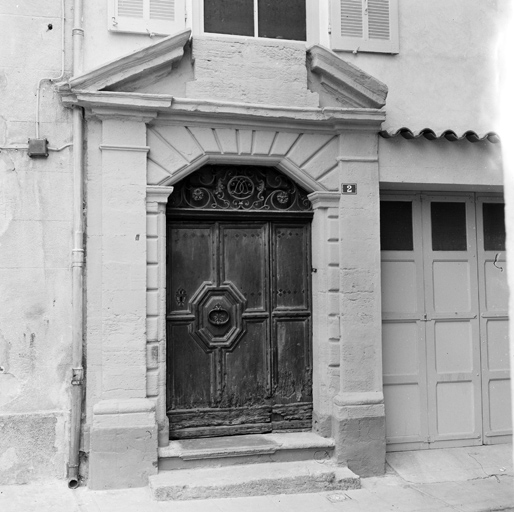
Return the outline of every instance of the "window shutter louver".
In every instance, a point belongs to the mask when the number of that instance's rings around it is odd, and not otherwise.
[[[118,0],[118,16],[120,17],[143,18],[143,0]]]
[[[150,0],[150,19],[163,20],[167,20],[174,21],[175,17],[175,11],[174,0]]]
[[[185,0],[110,0],[109,27],[110,31],[122,32],[145,33],[160,35],[169,35],[184,29],[185,27]]]
[[[377,39],[388,40],[390,39],[389,0],[368,0],[368,34],[370,39]]]
[[[346,37],[354,37],[363,38],[363,9],[362,0],[341,0],[340,19],[341,17],[341,36]]]
[[[333,50],[338,50],[391,53],[398,53],[399,49],[398,26],[398,0],[331,0],[331,46]]]

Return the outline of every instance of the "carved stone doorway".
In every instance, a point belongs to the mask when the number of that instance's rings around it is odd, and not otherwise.
[[[305,191],[275,169],[252,166],[209,165],[190,175],[176,186],[168,204],[167,224],[167,414],[170,420],[170,438],[185,438],[312,429],[312,357],[310,231],[312,208]]]

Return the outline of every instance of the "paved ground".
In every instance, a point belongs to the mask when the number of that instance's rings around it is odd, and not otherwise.
[[[419,512],[438,511],[449,512],[514,511],[514,477],[511,445],[502,445],[413,452],[394,453],[388,455],[388,471],[384,477],[362,479],[362,489],[350,491],[282,495],[182,502],[156,502],[151,499],[147,488],[115,491],[93,491],[83,488],[73,491],[67,489],[64,482],[57,481],[18,486],[0,486],[0,512],[217,512],[355,512],[374,511]]]

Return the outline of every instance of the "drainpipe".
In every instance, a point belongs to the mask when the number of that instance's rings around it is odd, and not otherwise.
[[[84,229],[83,206],[84,195],[83,156],[83,116],[81,107],[74,107],[72,114],[73,146],[73,239],[72,262],[72,364],[70,438],[67,477],[69,488],[76,489],[79,485],[79,460],[84,372],[82,363],[83,355],[83,335],[84,325],[83,316],[84,290],[83,286],[84,264]],[[72,32],[73,50],[73,76],[79,75],[82,71],[82,52],[84,32],[82,26],[82,20],[83,0],[74,0],[74,23]]]

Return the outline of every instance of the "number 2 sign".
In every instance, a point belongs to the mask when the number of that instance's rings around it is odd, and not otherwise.
[[[342,184],[341,187],[341,193],[344,194],[356,194],[357,192],[357,185],[355,184]]]

